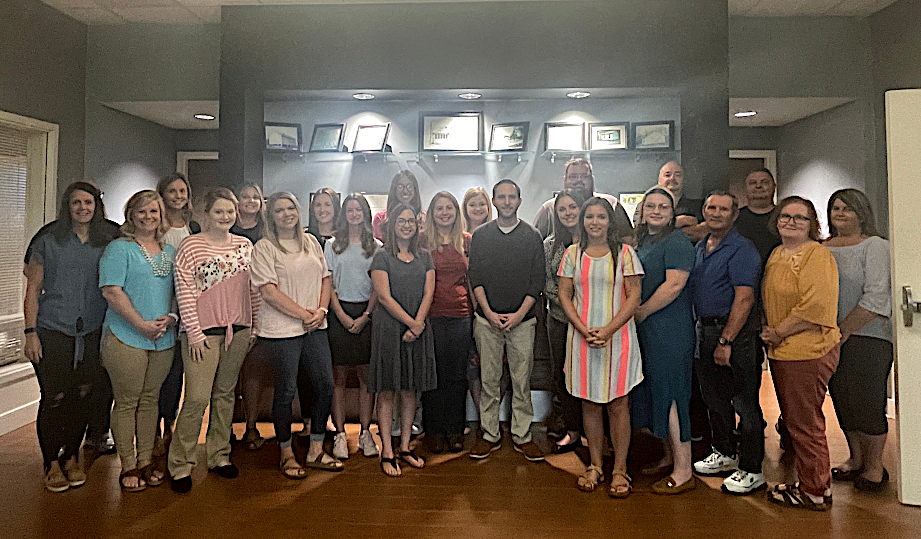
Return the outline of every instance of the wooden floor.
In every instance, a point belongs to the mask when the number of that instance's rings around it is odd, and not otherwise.
[[[609,500],[603,488],[589,495],[575,489],[575,480],[584,467],[574,454],[549,456],[545,464],[530,464],[508,444],[486,461],[473,462],[465,454],[432,456],[424,470],[405,470],[403,478],[385,478],[379,470],[378,461],[354,454],[342,473],[314,472],[304,481],[285,480],[277,469],[277,446],[270,443],[254,453],[240,447],[233,454],[242,476],[228,481],[199,468],[193,475],[195,485],[190,494],[176,495],[166,485],[139,493],[121,493],[117,485],[118,457],[102,457],[91,468],[87,485],[56,495],[44,490],[41,480],[41,459],[32,424],[0,438],[0,537],[19,538],[105,537],[164,538],[372,537],[555,538],[593,537],[668,538],[700,537],[857,538],[875,537],[907,538],[921,535],[921,509],[899,505],[893,485],[879,495],[858,494],[847,482],[833,485],[834,505],[827,515],[770,506],[762,493],[740,499],[719,492],[720,479],[705,478],[696,491],[673,498],[657,496],[649,491],[652,480],[635,476],[635,493],[626,500]],[[788,469],[781,463],[776,432],[768,427],[765,472],[772,483],[783,480]],[[846,458],[846,447],[829,401],[825,402],[833,464]],[[778,413],[769,377],[766,373],[762,393],[766,420],[772,426]],[[546,445],[540,425],[534,425],[535,440]],[[891,443],[887,453],[887,468],[895,469]],[[357,431],[350,425],[352,451],[357,441]],[[263,433],[272,431],[270,425],[261,425]]]

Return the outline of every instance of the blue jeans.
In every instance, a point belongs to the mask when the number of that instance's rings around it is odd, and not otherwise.
[[[762,354],[755,333],[743,330],[733,341],[729,367],[719,366],[714,362],[713,355],[724,325],[698,325],[699,338],[699,356],[695,361],[702,397],[708,408],[713,448],[726,456],[739,456],[739,469],[752,473],[760,473],[764,454],[764,423],[759,399],[762,374]],[[740,417],[739,425],[738,448],[732,431],[736,428],[736,409]]]
[[[334,385],[331,355],[326,330],[316,330],[297,337],[274,339],[264,339],[271,357],[274,374],[273,422],[277,439],[282,449],[291,446],[292,403],[297,390],[301,395],[308,391],[315,397],[310,410],[311,428],[310,441],[321,441],[325,438],[327,419],[330,414]],[[309,382],[310,388],[303,386]],[[298,380],[302,381],[298,388]]]

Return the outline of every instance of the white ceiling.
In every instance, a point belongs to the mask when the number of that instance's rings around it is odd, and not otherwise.
[[[455,0],[42,0],[47,4],[86,24],[119,24],[143,22],[151,23],[203,24],[220,22],[220,5],[250,5],[376,3],[429,3]],[[728,0],[730,15],[743,16],[867,16],[892,4],[897,0]],[[465,0],[470,1],[500,1],[496,0]]]
[[[793,97],[783,98],[729,98],[729,126],[734,127],[778,127],[838,106],[853,101],[853,98],[825,97],[813,97],[809,98]],[[757,111],[757,115],[743,118],[735,118],[734,113],[743,111]]]
[[[122,101],[102,103],[108,107],[148,120],[173,129],[219,129],[219,101]],[[213,115],[216,119],[208,121],[195,119],[194,115],[200,113]]]

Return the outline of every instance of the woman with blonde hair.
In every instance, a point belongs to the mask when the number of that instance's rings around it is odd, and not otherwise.
[[[466,374],[469,350],[471,345],[473,312],[470,300],[470,290],[466,275],[468,267],[468,255],[471,235],[464,231],[459,204],[453,195],[445,190],[434,196],[429,206],[424,237],[435,266],[435,283],[433,299],[429,314],[434,342],[437,379],[437,388],[422,393],[423,423],[429,448],[435,453],[441,453],[446,449],[452,452],[463,451],[467,385]]]
[[[273,403],[273,420],[280,449],[280,469],[286,477],[297,480],[305,477],[304,466],[332,471],[343,470],[342,463],[324,452],[323,446],[333,393],[333,377],[326,318],[330,296],[332,276],[327,267],[323,251],[315,237],[303,231],[300,206],[295,196],[287,192],[277,192],[270,196],[267,203],[270,215],[264,238],[257,243],[253,255],[253,284],[259,288],[264,303],[258,321],[260,339],[265,341],[274,367],[275,389]],[[296,389],[303,395],[309,390],[303,383],[310,383],[309,391],[313,398],[311,403],[310,444],[303,466],[297,461],[293,451],[291,429],[292,403]]]
[[[129,199],[124,208],[125,221],[121,228],[124,237],[109,243],[101,259],[99,285],[109,305],[103,327],[101,357],[112,383],[114,402],[112,413],[112,431],[122,466],[120,485],[124,490],[133,492],[162,483],[165,471],[152,465],[152,455],[157,428],[159,392],[172,364],[178,318],[174,293],[173,264],[176,251],[174,247],[164,243],[163,238],[168,226],[163,218],[164,209],[161,198],[154,190],[139,191]]]
[[[231,229],[231,233],[247,237],[254,245],[263,236],[266,223],[265,201],[262,190],[257,184],[247,183],[239,190],[239,211],[235,225]]]
[[[492,207],[489,194],[483,187],[476,186],[468,189],[464,195],[462,205],[463,214],[464,218],[465,230],[471,234],[478,227],[492,220]]]

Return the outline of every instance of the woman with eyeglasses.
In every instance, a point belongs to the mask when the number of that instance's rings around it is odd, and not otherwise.
[[[783,506],[818,511],[828,511],[831,477],[824,415],[822,408],[830,378],[838,367],[841,335],[837,323],[838,297],[838,269],[832,253],[819,242],[819,227],[816,210],[811,202],[800,197],[786,197],[775,209],[770,221],[770,227],[777,232],[783,243],[772,252],[767,262],[762,287],[763,302],[766,320],[760,336],[765,342],[781,413],[792,436],[796,470],[799,480],[798,484],[778,484],[770,493],[770,500]]]
[[[45,488],[52,492],[59,492],[85,484],[86,475],[78,456],[91,411],[94,384],[102,377],[99,350],[101,330],[107,306],[99,286],[99,261],[107,244],[120,234],[116,224],[106,220],[101,191],[91,183],[79,181],[68,186],[62,196],[57,220],[42,227],[31,240],[25,256],[24,274],[27,280],[24,303],[25,337],[23,352],[33,365],[41,392],[36,423],[39,443],[44,462]]]
[[[391,207],[385,233],[384,247],[375,254],[370,268],[371,280],[379,301],[373,315],[371,354],[368,389],[378,396],[378,428],[382,434],[381,469],[386,476],[394,477],[402,475],[397,459],[413,468],[422,468],[426,463],[412,451],[409,446],[417,392],[429,391],[437,388],[433,333],[427,319],[433,299],[435,286],[435,267],[430,253],[419,246],[418,220],[416,209],[401,203]],[[386,434],[392,425],[394,397],[397,392],[400,396],[401,430],[399,450],[395,452],[391,438]]]
[[[399,204],[407,205],[414,210],[419,221],[419,227],[424,226],[425,213],[422,209],[418,180],[410,170],[401,170],[392,178],[387,200],[387,209],[374,215],[372,222],[372,228],[376,239],[384,242],[384,228],[387,221],[388,212],[392,206]]]
[[[888,429],[886,414],[888,380],[893,361],[892,329],[891,324],[890,243],[878,234],[872,208],[865,194],[855,189],[844,189],[835,192],[829,199],[827,214],[831,237],[825,244],[835,257],[839,272],[838,322],[842,336],[840,360],[837,370],[828,383],[839,424],[847,439],[850,455],[848,461],[832,469],[833,480],[851,481],[858,490],[873,492],[881,490],[888,481],[888,473],[882,465]]]

